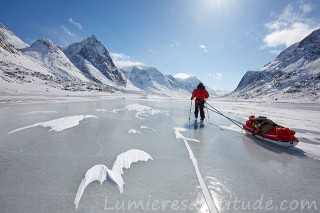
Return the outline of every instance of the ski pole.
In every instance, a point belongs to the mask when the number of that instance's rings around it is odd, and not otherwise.
[[[209,114],[208,105],[206,101],[206,105],[208,117],[209,120]]]
[[[192,98],[191,100],[190,110],[189,117],[189,123],[191,118],[192,102]]]

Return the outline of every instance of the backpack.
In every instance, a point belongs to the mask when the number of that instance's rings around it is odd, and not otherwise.
[[[260,116],[251,120],[251,124],[257,131],[258,129],[258,133],[262,133],[263,134],[267,133],[273,129],[274,128],[278,126],[278,125],[271,120],[266,117],[262,116]]]

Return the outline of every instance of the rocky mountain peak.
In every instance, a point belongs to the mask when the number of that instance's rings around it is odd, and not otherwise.
[[[300,67],[304,65],[319,58],[320,58],[320,29],[314,31],[309,35],[299,42],[296,43],[292,45],[283,51],[277,56],[275,60],[278,63],[273,63],[278,69],[287,67],[288,66],[297,62],[300,61],[299,67],[300,65]]]
[[[43,39],[39,39],[34,42],[28,49],[39,50],[39,51],[43,50],[42,51],[46,50],[49,51],[53,51],[58,52],[60,49],[57,45],[53,43],[50,39],[46,38],[41,38]]]
[[[87,76],[91,79],[97,81],[101,81],[93,77],[89,77],[91,76],[92,68],[95,68],[101,72],[103,76],[104,76],[108,79],[113,82],[118,86],[125,86],[126,82],[122,75],[122,74],[114,64],[111,57],[110,57],[109,53],[102,43],[93,35],[87,38],[80,42],[72,44],[64,51],[67,56],[76,66],[80,70]],[[91,66],[88,65],[90,62]]]

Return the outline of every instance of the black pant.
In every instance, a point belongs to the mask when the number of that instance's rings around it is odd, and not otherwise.
[[[195,110],[194,112],[196,120],[198,117],[198,113],[200,109],[200,116],[201,120],[204,120],[205,116],[204,107],[204,103],[195,103]]]

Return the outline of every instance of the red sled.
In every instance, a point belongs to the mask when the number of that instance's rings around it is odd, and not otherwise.
[[[265,117],[261,116],[255,118],[255,116],[251,115],[244,126],[243,127],[245,130],[247,134],[252,134],[255,138],[273,143],[282,146],[289,147],[293,147],[297,145],[299,141],[294,135],[295,135],[295,131],[292,130],[288,128],[278,125],[269,119]]]

